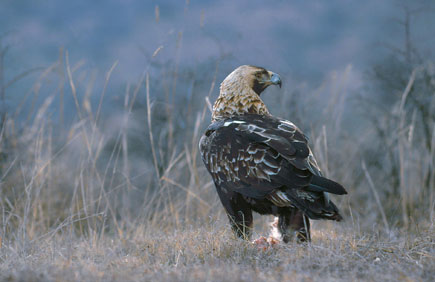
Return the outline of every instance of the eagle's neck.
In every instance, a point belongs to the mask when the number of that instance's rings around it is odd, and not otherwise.
[[[266,106],[259,96],[246,84],[241,81],[224,81],[221,85],[219,96],[215,102],[213,107],[212,120],[213,122],[218,120],[240,115],[251,114],[270,115],[270,114]]]

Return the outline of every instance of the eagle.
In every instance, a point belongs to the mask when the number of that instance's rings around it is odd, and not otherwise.
[[[238,237],[249,239],[252,232],[253,211],[263,215],[274,215],[277,222],[273,225],[282,241],[286,243],[295,239],[299,242],[311,241],[309,219],[325,219],[338,221],[343,220],[337,207],[329,198],[328,193],[340,195],[348,194],[342,185],[323,176],[308,144],[308,139],[297,126],[287,120],[272,116],[259,95],[270,85],[283,85],[279,75],[262,67],[243,65],[231,72],[221,83],[219,96],[213,105],[212,121],[201,138],[199,144],[202,159],[213,180],[219,197],[226,211],[233,230]]]

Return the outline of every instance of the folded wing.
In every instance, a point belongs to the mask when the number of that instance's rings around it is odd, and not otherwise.
[[[226,190],[239,193],[245,196],[255,198],[266,198],[278,206],[295,206],[304,211],[310,218],[326,218],[340,220],[338,211],[333,203],[328,200],[325,192],[336,194],[346,194],[345,189],[339,184],[323,177],[307,143],[307,139],[301,131],[291,122],[270,116],[250,115],[246,115],[219,121],[210,125],[200,142],[200,149],[202,158],[216,185]]]

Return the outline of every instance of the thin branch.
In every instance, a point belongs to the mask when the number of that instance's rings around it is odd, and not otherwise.
[[[155,150],[155,146],[153,138],[152,128],[151,109],[150,101],[149,88],[149,74],[147,71],[146,76],[146,97],[148,124],[149,135],[152,153],[153,157],[153,161],[158,181],[160,182],[160,175],[158,167],[158,163]]]
[[[378,194],[375,188],[374,184],[370,175],[366,167],[366,165],[364,161],[362,161],[362,168],[364,172],[366,178],[373,193],[379,210],[381,214],[386,232],[389,234],[390,228],[382,205]]]

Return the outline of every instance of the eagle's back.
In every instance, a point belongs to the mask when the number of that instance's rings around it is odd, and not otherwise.
[[[207,129],[200,141],[200,150],[202,158],[217,187],[225,192],[232,193],[239,193],[245,197],[268,201],[272,204],[278,206],[296,206],[312,218],[322,217],[322,213],[329,217],[338,214],[338,209],[326,198],[324,191],[339,194],[345,193],[344,189],[338,184],[322,177],[320,171],[308,145],[306,136],[293,124],[289,121],[270,116],[248,114],[220,120],[211,124]]]

